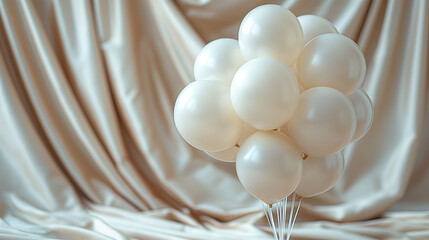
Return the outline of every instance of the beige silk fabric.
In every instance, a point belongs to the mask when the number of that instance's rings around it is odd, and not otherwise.
[[[368,68],[366,80],[363,86],[373,101],[375,110],[373,126],[367,136],[343,150],[346,162],[344,175],[333,189],[322,195],[304,200],[292,239],[429,239],[429,101],[428,70],[429,0],[372,0],[353,1],[337,0],[267,1],[245,0],[123,0],[0,0],[0,239],[271,239],[260,203],[246,192],[237,179],[234,164],[218,162],[184,142],[177,132],[173,122],[173,110],[175,99],[182,88],[193,80],[193,62],[197,53],[209,41],[223,37],[236,38],[240,22],[248,11],[263,3],[277,3],[289,8],[295,15],[314,14],[331,20],[341,33],[356,41],[366,56]]]

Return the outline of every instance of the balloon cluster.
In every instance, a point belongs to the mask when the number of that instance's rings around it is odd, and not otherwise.
[[[329,190],[337,181],[343,172],[344,160],[340,151],[348,144],[361,138],[367,133],[372,122],[373,114],[372,103],[368,96],[360,87],[364,80],[366,72],[366,62],[363,54],[352,40],[340,34],[330,22],[323,18],[312,15],[296,16],[286,8],[275,5],[262,5],[250,11],[242,21],[239,31],[238,40],[223,38],[208,43],[197,56],[194,67],[195,81],[186,86],[178,96],[174,110],[174,120],[179,133],[191,145],[222,161],[236,161],[237,174],[241,183],[252,195],[268,204],[273,204],[294,192],[303,197],[311,197]]]

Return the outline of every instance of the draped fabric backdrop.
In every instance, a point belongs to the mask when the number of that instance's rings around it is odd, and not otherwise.
[[[181,89],[193,80],[193,61],[200,49],[209,41],[223,37],[236,38],[240,22],[248,11],[263,3],[277,3],[289,8],[295,15],[314,14],[331,20],[341,33],[356,41],[366,56],[368,71],[364,88],[374,102],[375,116],[372,129],[365,138],[345,148],[346,169],[338,184],[330,191],[317,197],[305,199],[293,235],[293,239],[429,239],[429,107],[428,64],[429,0],[368,1],[318,0],[287,1],[225,0],[123,0],[0,0],[0,239],[272,239],[259,202],[247,193],[237,180],[234,164],[218,162],[186,144],[176,131],[173,121],[174,102]]]

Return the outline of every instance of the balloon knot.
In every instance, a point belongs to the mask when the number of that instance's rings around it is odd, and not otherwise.
[[[298,201],[302,199],[303,197],[299,195],[296,196],[296,201]]]
[[[239,148],[241,146],[238,144],[239,143],[235,144],[235,147]]]
[[[302,155],[302,159],[305,160],[308,158],[308,155],[304,153]]]

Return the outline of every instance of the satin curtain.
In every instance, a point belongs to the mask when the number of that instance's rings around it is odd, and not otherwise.
[[[178,134],[174,126],[172,113],[175,99],[182,88],[193,80],[193,61],[199,50],[209,41],[223,37],[236,38],[240,21],[249,10],[264,3],[277,3],[289,8],[297,15],[314,14],[327,18],[344,34],[358,43],[367,58],[368,73],[363,87],[374,101],[375,115],[373,127],[366,137],[345,149],[346,171],[334,189],[320,196],[304,200],[294,233],[293,239],[429,239],[429,135],[428,62],[429,2],[425,0],[324,1],[186,0],[167,1],[157,0],[130,0],[124,1],[90,0],[0,0],[0,239],[271,239],[259,202],[249,195],[238,182],[233,164],[218,162],[186,144]]]

